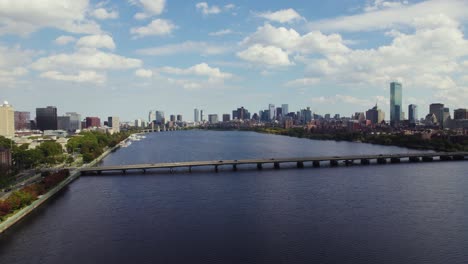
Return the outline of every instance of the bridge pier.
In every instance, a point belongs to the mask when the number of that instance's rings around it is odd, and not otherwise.
[[[338,161],[336,160],[330,160],[330,165],[331,167],[335,167],[338,166]]]
[[[145,174],[146,174],[146,169],[142,169],[142,173]]]
[[[317,167],[316,168],[320,167],[320,161],[313,161],[313,167]]]
[[[453,158],[453,160],[458,160],[456,161],[463,160],[466,158],[464,156],[460,155],[454,155]]]
[[[192,171],[192,166],[189,166],[189,173],[193,172]]]
[[[369,165],[370,164],[370,160],[368,159],[361,159],[360,163],[362,164],[360,165]]]
[[[377,163],[380,164],[386,164],[387,163],[387,159],[385,158],[377,158]]]
[[[257,168],[258,170],[262,170],[263,166],[262,167],[262,163],[257,163]]]
[[[122,173],[125,174],[126,174],[126,170],[122,170]]]
[[[433,161],[433,157],[422,157],[422,161],[425,162],[432,162]]]
[[[102,174],[102,171],[97,171],[97,174],[100,175]]]
[[[443,155],[445,156],[440,156],[440,160],[443,161],[448,161],[452,160],[452,157],[451,156],[447,156]]]
[[[297,162],[297,168],[304,168],[304,163],[302,162]]]
[[[274,169],[280,169],[280,163],[276,162],[274,164]]]
[[[400,158],[392,157],[391,159],[391,163],[400,163],[401,162]]]
[[[237,171],[237,165],[235,163],[233,166],[233,171]]]
[[[420,158],[418,157],[409,157],[409,161],[412,162],[419,162],[420,160]]]
[[[216,172],[220,171],[218,169],[218,165],[215,165],[215,172]]]
[[[354,164],[354,160],[345,160],[344,162],[346,166],[350,166]]]

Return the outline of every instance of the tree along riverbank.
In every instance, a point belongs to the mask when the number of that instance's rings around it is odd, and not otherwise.
[[[252,128],[230,129],[210,128],[201,128],[199,129],[217,130],[230,131],[228,130],[247,131],[251,131],[261,133],[280,135],[317,140],[328,140],[341,141],[358,142],[390,146],[396,146],[417,149],[432,150],[445,152],[464,151],[468,151],[468,137],[460,138],[455,142],[448,137],[441,136],[428,139],[424,139],[419,135],[389,134],[375,134],[359,132],[352,132],[338,131],[334,133],[308,131],[303,128],[289,128],[289,129],[274,127],[266,128],[262,127]]]

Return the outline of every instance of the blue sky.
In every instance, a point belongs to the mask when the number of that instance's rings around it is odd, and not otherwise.
[[[76,110],[84,116],[120,116],[122,120],[146,119],[149,110],[162,110],[168,114],[183,114],[186,120],[193,120],[193,108],[203,108],[208,113],[230,113],[232,109],[243,106],[253,112],[266,109],[269,103],[279,104],[288,103],[292,112],[309,106],[318,114],[335,113],[348,116],[357,111],[366,111],[376,103],[389,115],[389,83],[396,80],[403,83],[404,108],[410,103],[419,105],[420,117],[428,112],[428,105],[433,102],[442,102],[452,108],[468,107],[468,41],[465,35],[468,18],[468,0],[389,1],[378,0],[282,1],[217,1],[145,0],[109,1],[66,0],[35,1],[25,0],[7,0],[0,2],[0,100],[7,100],[18,110],[34,112],[36,107],[56,105],[60,114]]]

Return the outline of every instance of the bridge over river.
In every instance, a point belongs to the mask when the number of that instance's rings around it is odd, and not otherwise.
[[[257,169],[262,169],[265,164],[272,164],[274,169],[280,169],[281,164],[295,164],[297,168],[304,168],[309,162],[313,168],[328,164],[332,167],[339,166],[340,162],[345,165],[368,165],[372,163],[378,164],[399,163],[403,161],[410,162],[454,161],[459,160],[465,160],[468,156],[468,152],[426,152],[422,153],[385,154],[375,155],[375,154],[344,156],[305,157],[293,158],[250,159],[240,160],[223,160],[201,161],[177,162],[165,163],[145,164],[106,166],[80,168],[81,175],[92,174],[102,174],[102,172],[111,172],[113,171],[125,173],[128,171],[140,171],[144,172],[155,169],[168,169],[172,172],[175,168],[186,168],[191,172],[193,167],[213,167],[216,173],[220,167],[230,166],[235,171],[242,165],[256,165]]]

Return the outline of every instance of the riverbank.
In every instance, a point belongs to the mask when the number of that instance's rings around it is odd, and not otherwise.
[[[96,165],[112,152],[120,148],[121,144],[125,143],[129,140],[129,136],[118,144],[110,148],[105,151],[98,157],[89,163],[85,164],[78,168],[70,172],[70,176],[68,177],[46,193],[41,196],[36,200],[26,207],[22,208],[6,219],[0,223],[0,235],[34,211],[37,208],[43,204],[64,188],[81,176],[80,169],[86,167],[91,167]]]
[[[375,134],[355,132],[345,132],[341,131],[334,133],[318,133],[310,132],[302,128],[293,128],[287,129],[275,127],[269,128],[257,127],[259,128],[226,129],[214,128],[204,128],[204,129],[224,131],[234,130],[239,131],[250,131],[259,133],[279,135],[301,138],[306,138],[314,140],[324,140],[341,141],[365,143],[386,146],[395,146],[421,150],[432,150],[440,152],[445,152],[468,151],[468,140],[459,143],[455,143],[445,138],[436,138],[429,140],[423,139],[417,135],[384,134]]]

